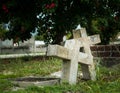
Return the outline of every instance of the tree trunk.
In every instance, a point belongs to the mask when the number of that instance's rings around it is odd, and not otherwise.
[[[61,43],[63,40],[64,32],[60,32],[62,33],[57,33],[55,37],[57,38],[54,38],[54,42],[52,43],[61,45]]]

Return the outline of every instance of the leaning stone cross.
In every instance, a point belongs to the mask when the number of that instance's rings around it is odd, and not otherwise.
[[[94,65],[93,61],[93,57],[90,50],[90,45],[95,44],[100,42],[100,40],[99,35],[87,36],[87,34],[85,28],[81,28],[83,29],[73,31],[73,33],[74,39],[66,40],[65,44],[64,46],[56,45],[49,45],[48,47],[47,56],[54,56],[62,59],[63,60],[62,71],[62,79],[63,81],[67,81],[71,84],[76,84],[77,80],[78,64],[79,62],[81,65],[83,76],[83,78],[86,79],[96,80],[95,66]],[[82,49],[83,51],[80,50]]]

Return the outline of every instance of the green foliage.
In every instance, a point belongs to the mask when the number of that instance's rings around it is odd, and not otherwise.
[[[115,20],[111,20],[111,18],[109,19],[104,17],[102,18],[96,18],[92,20],[91,25],[91,30],[92,30],[91,34],[100,34],[102,44],[108,44],[109,42],[110,41],[115,39],[117,34],[118,34],[120,28],[116,26],[118,25],[117,24]],[[110,26],[111,24],[111,28]]]
[[[35,29],[33,24],[27,20],[22,21],[20,21],[24,19],[19,18],[15,18],[12,20],[11,21],[9,25],[9,30],[6,34],[6,36],[8,39],[12,39],[11,38],[15,41],[13,42],[23,41],[29,39],[31,37],[31,33],[28,31],[33,30]]]
[[[3,93],[3,90],[6,91],[10,90],[13,85],[14,84],[10,84],[12,83],[8,80],[0,79],[0,93]]]
[[[37,76],[41,75],[45,76],[45,75],[49,74],[55,70],[57,71],[58,70],[62,67],[61,66],[60,60],[59,60],[52,58],[48,60],[42,60],[42,62],[37,61],[33,61],[27,60],[24,58],[20,59],[16,59],[12,60],[8,61],[10,60],[5,60],[2,62],[0,62],[1,66],[0,67],[0,78],[6,79],[4,78],[10,78],[21,77],[27,75],[25,76],[30,75],[39,75]],[[50,68],[52,69],[49,69]]]
[[[43,38],[46,42],[50,42],[50,39],[53,39],[53,43],[59,43],[62,41],[62,37],[65,35],[66,31],[71,33],[72,29],[76,28],[79,23],[82,27],[86,27],[89,34],[97,33],[100,32],[101,37],[102,39],[102,43],[106,44],[110,42],[110,38],[114,38],[116,34],[120,31],[120,17],[119,19],[120,13],[120,0],[72,0],[31,0],[33,1],[25,0],[2,0],[0,4],[1,8],[0,9],[0,22],[10,22],[10,30],[7,34],[7,38],[12,38],[16,40],[22,40],[22,41],[27,39],[30,38],[31,34],[30,33],[35,31],[35,28],[38,28],[38,32]],[[96,30],[93,26],[92,24],[94,19],[101,19],[98,21],[102,22],[102,24],[98,22],[99,26],[98,28],[105,28],[103,32],[103,29]],[[107,27],[106,25],[107,22]],[[100,27],[103,26],[105,27]]]
[[[35,40],[44,40],[44,35],[36,35],[35,38]]]
[[[0,4],[0,14],[1,14],[0,18],[0,22],[8,23],[9,21],[9,29],[10,31],[6,33],[6,38],[11,39],[11,38],[15,40],[15,42],[22,40],[21,41],[31,38],[29,37],[31,37],[31,33],[29,32],[34,32],[37,21],[36,18],[37,20],[36,15],[36,7],[33,6],[36,6],[35,0],[34,0],[30,2],[28,1],[30,0],[10,0],[12,1],[6,0],[2,0]]]
[[[4,39],[5,37],[5,33],[6,35],[7,30],[4,29],[2,24],[0,24],[0,39]]]

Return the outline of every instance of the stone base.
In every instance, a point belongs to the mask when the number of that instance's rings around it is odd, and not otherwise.
[[[60,78],[47,78],[33,77],[26,77],[22,78],[18,78],[10,81],[16,86],[21,87],[23,88],[31,86],[50,86],[48,85],[52,86],[50,85],[60,84]]]

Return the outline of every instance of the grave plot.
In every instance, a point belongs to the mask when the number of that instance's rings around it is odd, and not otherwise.
[[[81,28],[83,29],[73,31],[73,33],[74,39],[71,39],[66,41],[64,46],[54,45],[49,45],[48,47],[47,56],[52,56],[61,58],[63,60],[62,73],[62,81],[67,81],[71,84],[76,84],[77,80],[78,63],[80,63],[82,68],[83,78],[86,79],[96,80],[96,75],[95,68],[93,60],[93,57],[91,53],[90,46],[90,45],[100,43],[100,40],[99,35],[87,36],[87,34],[85,28]]]

